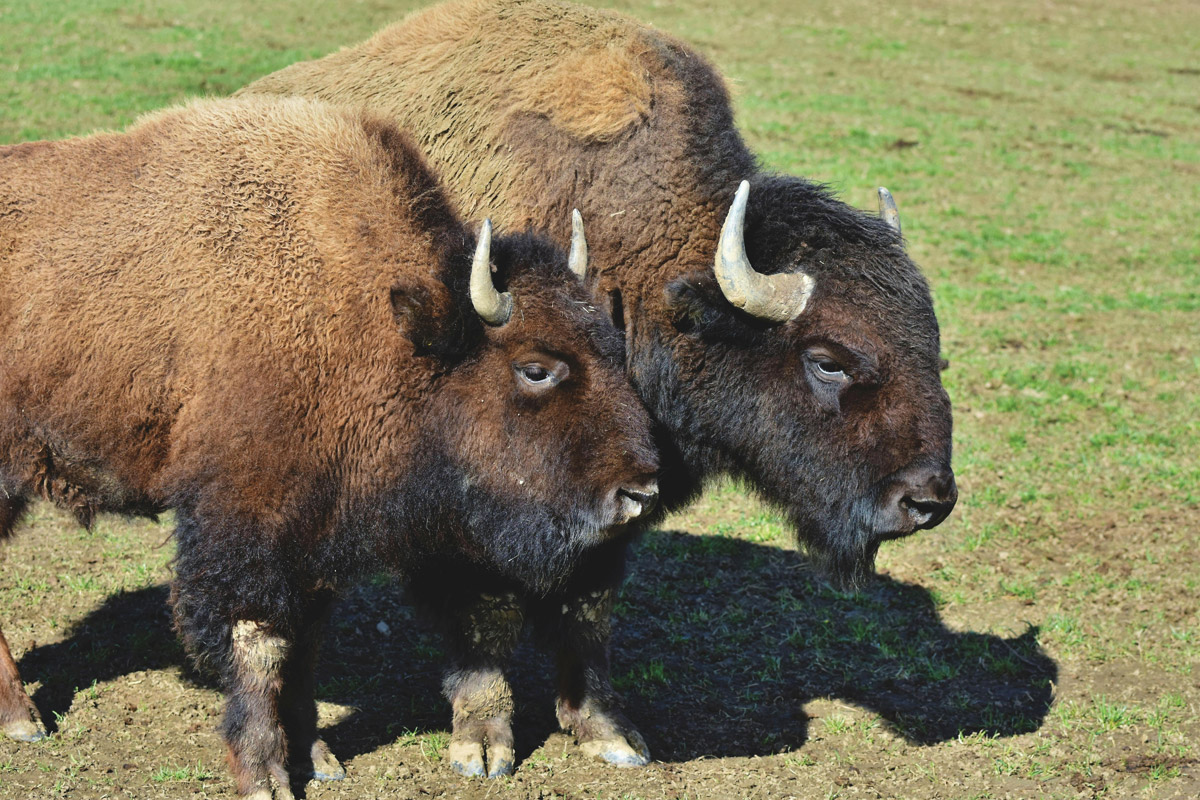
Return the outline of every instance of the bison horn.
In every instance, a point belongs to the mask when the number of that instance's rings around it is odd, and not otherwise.
[[[878,195],[879,215],[895,232],[901,233],[901,226],[899,214],[897,206],[889,190],[883,187],[878,187],[877,191]]]
[[[815,285],[814,279],[802,272],[769,274],[758,273],[749,262],[744,245],[744,222],[749,190],[749,182],[743,181],[739,187],[722,229],[715,262],[715,275],[725,297],[735,306],[754,316],[775,322],[785,322],[798,316],[804,309]]]
[[[513,303],[511,294],[507,292],[501,293],[497,291],[492,281],[490,261],[490,250],[492,226],[490,219],[486,219],[482,225],[473,259],[470,280],[470,296],[474,309],[487,325],[500,326],[506,324],[511,316]]]
[[[572,216],[572,237],[568,263],[569,269],[581,279],[585,279],[588,265],[588,249],[584,231],[582,218],[580,213],[577,209],[573,209]]]

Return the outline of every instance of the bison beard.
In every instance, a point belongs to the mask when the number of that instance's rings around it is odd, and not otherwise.
[[[388,122],[308,101],[251,98],[199,103],[149,116],[125,133],[0,148],[0,309],[0,540],[8,537],[30,498],[39,495],[73,509],[85,524],[99,511],[135,514],[175,508],[177,549],[172,604],[177,628],[199,665],[216,670],[228,692],[223,731],[239,795],[289,797],[290,770],[336,780],[343,770],[317,735],[312,666],[334,594],[348,580],[384,567],[419,582],[427,569],[473,569],[539,597],[567,582],[584,553],[597,551],[645,507],[629,497],[652,498],[657,465],[648,416],[625,379],[621,336],[595,307],[579,278],[581,260],[532,235],[476,239],[456,217],[413,144]],[[0,634],[0,724],[11,738],[34,739],[45,734]]]

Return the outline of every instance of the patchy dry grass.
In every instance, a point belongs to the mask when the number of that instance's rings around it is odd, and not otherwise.
[[[1194,41],[1200,14],[1194,3],[1073,2],[968,4],[921,0],[904,8],[857,0],[795,4],[764,0],[702,8],[660,0],[624,0],[613,5],[694,42],[731,76],[744,135],[770,167],[832,183],[849,201],[869,206],[875,184],[888,185],[899,201],[909,247],[932,281],[951,369],[944,374],[955,403],[960,506],[944,527],[884,549],[879,580],[860,595],[841,595],[813,579],[780,522],[734,485],[715,485],[699,504],[638,544],[620,607],[614,674],[660,763],[638,772],[614,771],[591,764],[554,727],[547,659],[528,649],[516,674],[520,768],[514,778],[485,786],[454,779],[442,760],[449,714],[439,695],[439,643],[418,625],[393,586],[373,581],[350,595],[333,625],[320,687],[327,737],[349,766],[346,784],[308,787],[308,797],[419,795],[600,798],[803,797],[1200,797],[1200,633],[1194,547],[1200,510],[1200,63]],[[0,797],[222,797],[231,794],[214,725],[221,706],[218,692],[189,678],[163,611],[170,525],[107,519],[85,534],[56,512],[39,506],[8,553],[0,586],[0,616],[54,737],[32,747],[0,742]],[[107,0],[11,1],[0,7],[0,142],[124,126],[140,113],[192,95],[226,93],[263,73],[354,41],[417,5],[411,2]]]

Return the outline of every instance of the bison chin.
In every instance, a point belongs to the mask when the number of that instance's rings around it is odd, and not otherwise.
[[[823,577],[839,590],[848,592],[860,589],[874,572],[875,559],[882,541],[891,537],[878,535],[864,525],[852,524],[856,515],[852,513],[848,517],[842,517],[848,524],[837,527],[817,524],[811,520],[793,518],[799,541],[811,561]]]
[[[802,542],[811,561],[825,579],[837,589],[844,592],[859,591],[874,572],[875,558],[881,542],[865,540],[850,546],[830,548],[815,546],[810,542]]]
[[[543,596],[559,591],[586,552],[610,538],[591,515],[577,510],[567,517],[557,514],[544,507],[530,506],[515,512],[511,506],[477,503],[473,507],[469,527],[477,555],[476,562],[481,566],[518,582],[530,592]]]

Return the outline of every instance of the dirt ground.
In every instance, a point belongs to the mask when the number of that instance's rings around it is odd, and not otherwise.
[[[306,797],[479,798],[1144,797],[1200,797],[1200,770],[1191,750],[1163,750],[1164,736],[1180,744],[1197,740],[1196,677],[1156,666],[1137,651],[1095,662],[1050,651],[1039,641],[1050,600],[1005,596],[964,607],[937,601],[927,587],[947,567],[932,533],[858,595],[840,594],[814,579],[803,557],[790,549],[671,529],[651,534],[636,546],[614,646],[618,681],[657,761],[643,770],[620,770],[590,761],[555,726],[548,659],[530,644],[521,649],[515,673],[519,770],[511,779],[466,781],[453,775],[443,757],[449,713],[441,696],[438,642],[404,602],[400,588],[380,578],[346,595],[335,617],[320,674],[324,736],[349,769],[346,781],[302,788]],[[28,603],[11,604],[4,621],[33,696],[54,735],[35,745],[0,742],[0,797],[161,798],[232,797],[215,726],[222,705],[218,690],[189,672],[165,612],[169,524],[111,522],[82,534],[64,514],[42,507],[33,526],[8,551],[7,575],[16,576]],[[1123,538],[1096,539],[1093,523],[1062,532],[1051,545],[1002,555],[1014,571],[1066,574],[1079,554],[1088,553],[1134,580],[1138,573],[1129,554],[1170,540],[1187,518],[1158,513]],[[1150,640],[1195,619],[1194,591],[1129,602],[1099,594],[1080,614],[1084,627],[1115,617]],[[1182,698],[1165,728],[1145,714],[1127,725],[1108,723],[1077,736],[1070,707],[1083,719],[1097,696],[1125,709],[1154,709],[1164,695]],[[729,489],[681,519],[708,526],[754,505]],[[1157,572],[1182,584],[1194,581],[1194,566],[1169,547]],[[1028,759],[1043,762],[1045,774],[1029,773]]]

